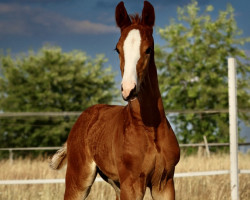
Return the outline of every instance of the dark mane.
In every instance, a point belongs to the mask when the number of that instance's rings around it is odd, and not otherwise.
[[[130,17],[132,24],[138,24],[136,25],[141,24],[141,16],[140,18],[139,14],[133,14],[135,15],[130,15]]]

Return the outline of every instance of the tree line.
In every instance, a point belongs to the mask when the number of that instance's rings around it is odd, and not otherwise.
[[[228,108],[227,57],[236,57],[237,63],[238,91],[237,95],[239,108],[246,109],[250,107],[250,85],[249,78],[250,66],[249,59],[242,47],[245,43],[250,42],[250,37],[246,38],[241,37],[242,32],[238,29],[234,16],[234,9],[229,4],[225,11],[220,11],[216,19],[212,19],[210,14],[213,10],[213,6],[209,5],[204,10],[200,10],[197,2],[193,1],[188,5],[177,9],[178,18],[171,20],[170,24],[158,29],[158,33],[165,42],[163,46],[157,45],[155,49],[155,58],[158,71],[160,89],[166,110],[197,110],[224,109]],[[110,104],[116,100],[119,94],[114,79],[116,73],[112,71],[110,67],[103,67],[107,60],[104,55],[97,55],[94,59],[81,51],[64,52],[58,47],[44,47],[37,52],[31,51],[27,54],[21,54],[14,57],[9,54],[0,54],[0,108],[1,112],[77,111],[81,111],[92,105],[100,103]],[[53,117],[8,118],[0,118],[0,147],[55,146],[60,146],[66,141],[69,131],[77,117]],[[208,142],[229,142],[228,126],[229,120],[228,114],[224,113],[214,115],[196,114],[189,114],[171,115],[170,120],[175,128],[179,143],[194,143],[203,141],[203,135],[207,136]],[[250,117],[249,113],[240,113],[239,119],[247,123]]]

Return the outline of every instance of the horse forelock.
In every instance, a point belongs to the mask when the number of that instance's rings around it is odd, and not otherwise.
[[[138,13],[136,14],[129,15],[131,20],[131,23],[137,25],[141,24],[142,21],[141,18]]]

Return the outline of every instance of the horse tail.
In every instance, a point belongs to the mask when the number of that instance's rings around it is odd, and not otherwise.
[[[65,143],[62,148],[57,151],[50,159],[49,164],[52,169],[57,170],[61,169],[66,163],[67,159],[67,143]]]

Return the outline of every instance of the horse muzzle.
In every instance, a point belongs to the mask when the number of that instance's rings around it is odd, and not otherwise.
[[[124,88],[122,84],[121,86],[121,90],[123,99],[126,101],[132,100],[133,99],[137,97],[137,89],[135,83],[131,88],[131,86],[129,87]]]

